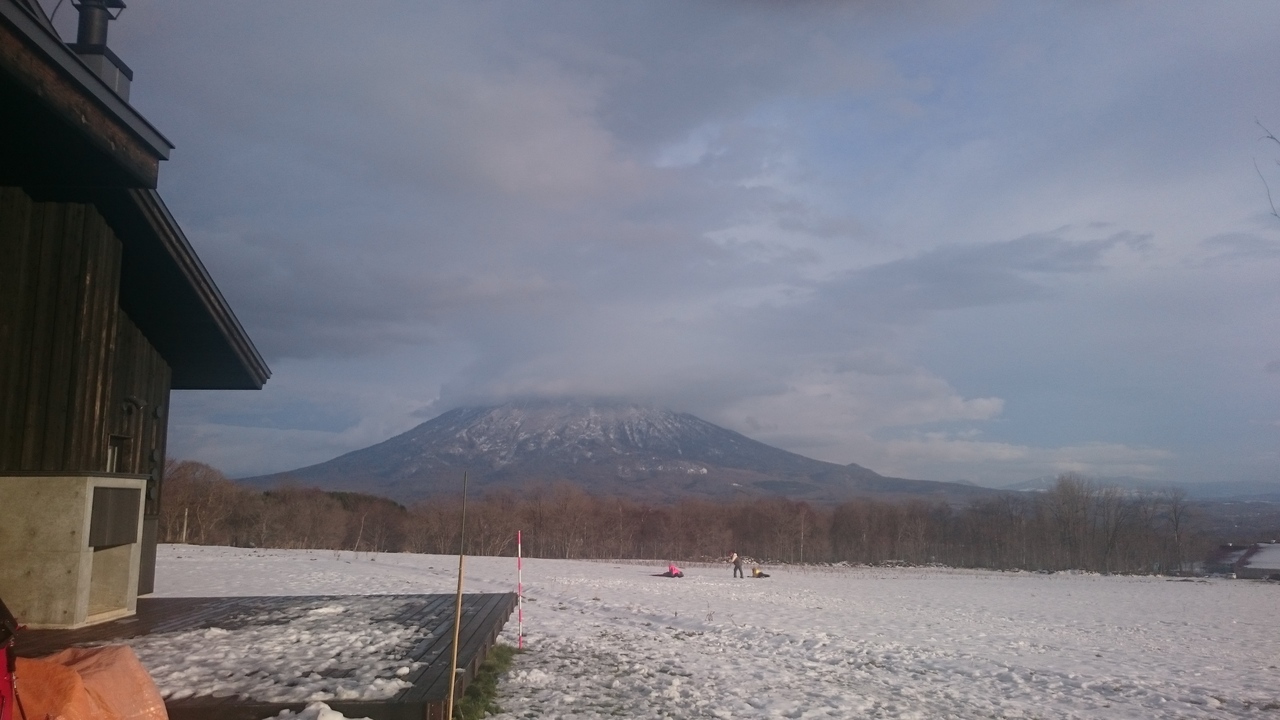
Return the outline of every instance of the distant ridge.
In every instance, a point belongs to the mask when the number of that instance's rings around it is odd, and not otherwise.
[[[1181,489],[1191,498],[1199,500],[1235,500],[1265,502],[1280,502],[1280,482],[1238,481],[1176,483],[1124,476],[1084,477],[1098,487],[1115,487],[1132,493],[1162,493],[1171,489]],[[1052,489],[1057,481],[1057,476],[1048,475],[1003,486],[1002,490],[1025,492],[1042,492]]]
[[[967,485],[885,477],[855,464],[846,466],[818,461],[773,447],[687,414],[622,402],[529,400],[494,406],[456,408],[384,442],[299,470],[245,479],[245,483],[264,488],[288,482],[330,490],[347,490],[382,495],[404,502],[457,493],[464,469],[478,490],[519,489],[531,483],[568,481],[596,494],[613,494],[658,502],[693,496],[720,500],[741,497],[779,496],[827,503],[859,496],[889,498],[918,497],[956,502],[999,492]]]

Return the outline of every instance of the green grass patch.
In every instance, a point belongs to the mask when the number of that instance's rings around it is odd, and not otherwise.
[[[469,684],[461,700],[454,708],[454,717],[463,720],[480,720],[488,714],[501,712],[501,708],[494,702],[499,678],[509,669],[517,652],[522,652],[511,646],[503,644],[495,644],[489,651],[485,660],[479,667],[475,677]]]

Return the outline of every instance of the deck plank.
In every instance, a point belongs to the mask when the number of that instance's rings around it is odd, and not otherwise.
[[[415,682],[414,686],[405,691],[405,701],[411,703],[423,702],[427,709],[427,717],[444,719],[446,713],[452,655],[452,635],[442,644],[439,658],[430,664]],[[459,635],[458,668],[463,671],[458,675],[457,690],[460,696],[475,676],[475,670],[483,660],[483,656],[476,658],[474,653],[486,654],[492,643],[476,642],[482,635],[476,632],[477,624],[494,613],[497,598],[489,599],[484,602],[475,604],[469,609],[464,605],[463,622]],[[515,599],[513,594],[508,607],[514,608]]]
[[[358,596],[261,596],[210,598],[139,598],[136,616],[76,630],[28,630],[17,635],[16,652],[21,657],[39,657],[71,646],[118,643],[146,635],[218,627],[230,628],[259,623],[266,613],[287,611],[291,608]],[[349,717],[368,717],[374,720],[425,720],[443,716],[451,658],[455,594],[389,595],[402,603],[396,611],[382,614],[377,621],[417,625],[424,635],[408,652],[405,659],[424,663],[405,679],[413,684],[390,699],[328,702],[329,706]],[[464,594],[459,642],[459,684],[464,691],[515,607],[515,593]],[[171,720],[258,720],[277,714],[283,709],[301,710],[306,702],[285,703],[265,702],[237,696],[198,695],[166,702]]]
[[[501,613],[504,623],[514,606],[514,593],[510,603],[505,603],[503,595],[492,595],[485,598],[482,605],[473,609],[470,615],[464,611],[463,624],[459,636],[458,668],[462,670],[460,682],[462,690],[474,678],[475,672],[497,636],[496,632],[489,636],[487,626]],[[445,645],[450,652],[428,666],[423,674],[414,683],[414,687],[405,691],[408,699],[447,697],[449,689],[449,676],[451,661],[451,641]]]

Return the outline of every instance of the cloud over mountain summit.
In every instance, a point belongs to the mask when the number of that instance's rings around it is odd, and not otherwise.
[[[1272,90],[1280,9],[1265,4],[1141,3],[671,3],[488,5],[469,2],[377,2],[314,6],[296,2],[136,3],[112,26],[112,47],[135,71],[132,102],[178,146],[161,171],[160,190],[276,374],[261,394],[175,393],[171,450],[243,475],[297,468],[384,440],[452,407],[524,397],[619,396],[688,412],[769,443],[835,463],[858,462],[901,477],[1011,481],[1069,470],[1160,479],[1277,478],[1280,375],[1267,369],[1280,357],[1280,231],[1254,167],[1270,173],[1280,149],[1262,141],[1254,119],[1280,126],[1280,101]]]

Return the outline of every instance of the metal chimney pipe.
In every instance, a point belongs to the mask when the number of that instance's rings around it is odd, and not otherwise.
[[[79,14],[77,37],[77,44],[83,46],[103,46],[107,45],[108,27],[108,22],[112,19],[107,7],[106,0],[81,0],[78,6]]]
[[[110,10],[122,11],[125,7],[124,0],[71,0],[79,12],[77,42],[69,47],[115,92],[127,102],[133,72],[107,47],[108,23],[115,18]]]

